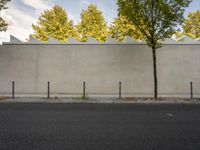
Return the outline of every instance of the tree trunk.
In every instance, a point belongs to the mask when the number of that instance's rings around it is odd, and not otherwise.
[[[157,69],[156,56],[156,50],[153,46],[152,48],[153,58],[153,65],[154,79],[154,98],[157,99],[158,95],[158,88],[157,85],[158,87],[157,82]]]

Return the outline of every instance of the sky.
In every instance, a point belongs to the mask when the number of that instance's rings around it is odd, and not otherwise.
[[[0,32],[0,43],[3,42],[9,41],[10,34],[16,37],[22,41],[27,41],[25,40],[29,38],[29,35],[33,33],[32,26],[32,24],[36,24],[38,18],[43,11],[47,9],[51,9],[55,4],[62,6],[67,11],[68,15],[68,17],[74,21],[74,23],[78,23],[80,19],[80,14],[82,10],[87,8],[87,6],[91,3],[95,4],[99,7],[98,8],[102,10],[106,20],[109,24],[117,15],[117,6],[116,4],[117,0],[10,0],[12,1],[8,3],[8,9],[2,11],[0,15],[6,20],[9,26],[6,32]],[[187,16],[189,12],[194,12],[192,11],[200,10],[200,0],[193,0],[193,1],[190,5],[186,10],[185,12],[185,16]]]

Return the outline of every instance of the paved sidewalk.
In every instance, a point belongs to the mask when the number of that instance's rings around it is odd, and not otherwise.
[[[13,99],[9,98],[1,100],[0,99],[0,103],[132,103],[139,104],[137,103],[146,104],[166,104],[200,104],[200,99],[194,99],[176,98],[163,98],[158,100],[154,100],[150,98],[130,98],[126,99],[110,98],[99,98],[101,97],[95,98],[84,99],[74,98],[59,98],[55,99],[37,98],[28,98],[22,97],[24,98],[17,98]]]

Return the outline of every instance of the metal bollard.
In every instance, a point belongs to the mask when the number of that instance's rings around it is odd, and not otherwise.
[[[86,97],[86,92],[85,94],[86,88],[86,84],[87,83],[83,82],[83,99],[87,98]]]
[[[190,94],[192,100],[193,98],[193,82],[190,82]]]
[[[12,99],[16,98],[15,97],[15,82],[13,80],[12,85]]]
[[[121,80],[119,83],[119,99],[121,99]]]
[[[49,100],[50,96],[50,82],[48,80],[47,87],[47,97]]]

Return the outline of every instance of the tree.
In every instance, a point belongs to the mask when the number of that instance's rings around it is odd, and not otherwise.
[[[190,12],[187,18],[184,22],[182,26],[183,28],[183,32],[177,32],[177,35],[176,33],[177,38],[182,37],[180,36],[186,35],[192,38],[200,38],[200,10],[199,10],[195,12]]]
[[[8,24],[7,24],[5,20],[0,16],[0,31],[6,31],[7,29]],[[7,2],[11,1],[9,0],[0,0],[0,11],[4,10],[2,9],[7,9],[6,4],[7,6]]]
[[[162,46],[160,42],[160,41],[170,37],[176,32],[177,28],[177,26],[183,22],[184,20],[183,14],[185,9],[189,4],[192,0],[118,0],[118,4],[119,8],[118,7],[119,14],[120,14],[126,17],[136,28],[138,30],[144,35],[147,45],[152,48],[153,61],[153,65],[154,87],[154,98],[157,99],[158,93],[157,72],[156,51],[156,50]]]
[[[34,32],[33,36],[37,39],[43,41],[48,41],[48,36],[51,36],[61,41],[66,42],[69,36],[71,36],[75,38],[78,38],[78,35],[74,27],[73,22],[72,20],[69,20],[66,12],[63,8],[57,5],[56,5],[50,10],[45,10],[41,15],[37,23],[39,25],[32,25]]]
[[[80,16],[81,20],[78,24],[77,27],[78,32],[81,38],[82,43],[87,41],[89,36],[91,36],[95,39],[102,42],[106,41],[106,38],[108,34],[107,27],[107,23],[105,21],[103,14],[101,10],[98,10],[97,6],[93,4],[90,4],[87,9],[82,11]]]
[[[123,41],[126,36],[129,36],[137,40],[141,41],[144,37],[142,33],[138,30],[136,28],[132,23],[123,16],[121,15],[118,16],[118,17],[114,19],[114,20],[111,24],[109,28],[109,33],[112,37],[117,39],[119,41]]]

